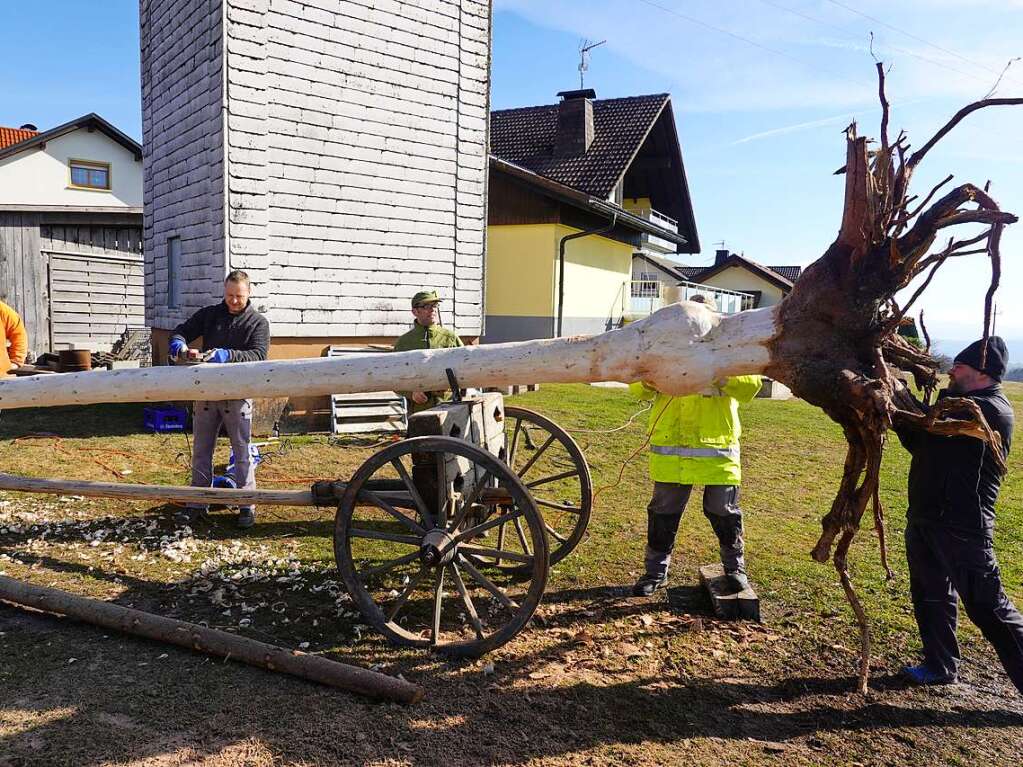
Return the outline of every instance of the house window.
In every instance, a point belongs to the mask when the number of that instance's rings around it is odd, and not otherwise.
[[[167,239],[167,308],[177,308],[180,304],[181,280],[180,268],[181,264],[181,246],[180,237],[175,236]]]
[[[110,164],[76,160],[69,161],[70,169],[70,186],[77,188],[100,190],[110,190]]]

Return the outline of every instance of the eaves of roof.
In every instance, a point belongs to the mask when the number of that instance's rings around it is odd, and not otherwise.
[[[617,206],[540,175],[530,170],[491,155],[489,167],[514,177],[518,180],[530,185],[553,198],[608,219],[614,218],[618,224],[642,233],[650,234],[678,245],[687,245],[687,239],[683,236],[660,227]]]
[[[94,113],[90,113],[81,117],[46,131],[41,132],[23,141],[0,149],[0,159],[7,157],[33,147],[43,145],[48,141],[75,130],[82,128],[91,128],[100,131],[132,153],[137,161],[142,159],[142,146],[98,115]]]
[[[710,266],[691,279],[702,282],[726,269],[734,266],[747,269],[763,278],[769,282],[786,291],[791,290],[794,284],[792,281],[781,275],[771,269],[733,253],[729,257],[719,264]]]

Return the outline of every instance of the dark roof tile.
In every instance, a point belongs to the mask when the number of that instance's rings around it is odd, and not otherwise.
[[[495,111],[491,113],[490,152],[499,158],[522,166],[540,175],[599,198],[607,198],[620,179],[670,97],[667,93],[593,101],[594,139],[585,156],[558,158],[553,156],[558,113],[558,104]]]

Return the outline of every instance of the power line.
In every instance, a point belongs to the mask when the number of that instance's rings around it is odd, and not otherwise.
[[[915,34],[895,26],[843,3],[838,0],[826,0],[831,4],[881,25],[889,29],[950,55],[974,66],[997,75],[1002,74],[997,70],[983,64],[974,61],[956,52],[931,42]],[[1018,84],[1022,84],[1014,80]]]
[[[638,0],[645,4],[694,24],[727,36],[764,51],[782,57],[803,67],[810,68],[819,71],[823,68],[817,64],[802,60],[783,51],[768,46],[695,17],[690,16],[651,0]],[[875,88],[875,84],[852,78],[842,73],[832,70],[839,77],[860,87]]]
[[[762,3],[815,23],[843,34],[847,39],[859,40],[861,36],[847,29],[807,14],[803,12],[769,0],[760,0]],[[946,69],[987,84],[988,80],[977,74],[953,67],[944,62],[930,58],[892,44],[888,43],[884,46],[894,51]]]

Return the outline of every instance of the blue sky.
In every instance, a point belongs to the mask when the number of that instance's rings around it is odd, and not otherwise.
[[[869,36],[874,31],[874,51],[892,66],[889,78],[893,133],[904,127],[917,147],[961,106],[986,94],[1007,60],[1023,54],[1023,1],[1017,0],[700,0],[495,0],[492,104],[494,109],[554,102],[557,91],[578,86],[578,45],[582,38],[608,41],[592,53],[587,82],[602,97],[671,92],[704,254],[690,261],[707,262],[717,242],[763,263],[806,264],[824,252],[838,230],[843,180],[831,174],[844,160],[842,129],[855,118],[863,134],[876,135],[879,118]],[[30,121],[45,128],[94,110],[137,138],[140,132],[137,0],[45,0],[4,11],[0,38],[0,125],[17,126]],[[1005,209],[1023,213],[1023,107],[1005,107],[972,116],[930,155],[915,178],[915,190],[922,195],[949,172],[959,181],[992,182],[992,192]],[[964,340],[977,335],[989,269],[983,257],[945,265],[923,302],[933,337]],[[1000,330],[1007,336],[1023,340],[1023,313],[1016,298],[1023,293],[1023,222],[1004,236]],[[1023,62],[1017,62],[1004,79],[997,96],[1023,95]]]

